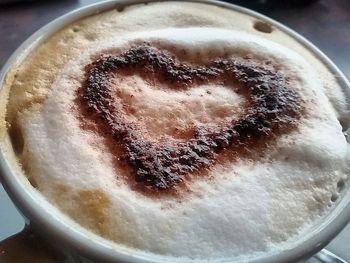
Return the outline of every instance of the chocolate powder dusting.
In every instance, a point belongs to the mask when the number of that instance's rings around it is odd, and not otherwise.
[[[251,59],[220,59],[203,66],[197,66],[181,63],[164,51],[146,45],[133,48],[121,54],[115,55],[103,55],[85,68],[86,72],[85,80],[77,93],[77,101],[81,107],[82,119],[89,119],[96,124],[98,132],[111,139],[123,151],[120,160],[132,173],[131,185],[135,185],[143,192],[155,192],[166,193],[193,175],[204,175],[223,153],[228,152],[233,156],[242,156],[248,152],[261,151],[278,136],[288,132],[296,127],[303,111],[302,100],[298,93],[290,87],[286,76],[276,70],[267,63],[258,64]],[[121,101],[117,96],[112,94],[110,86],[111,80],[120,76],[125,76],[139,74],[145,81],[164,83],[168,89],[186,90],[202,84],[216,84],[225,85],[246,98],[244,113],[239,118],[215,127],[203,125],[199,127],[194,127],[193,137],[186,141],[177,141],[155,142],[143,139],[142,132],[137,124],[126,120]]]

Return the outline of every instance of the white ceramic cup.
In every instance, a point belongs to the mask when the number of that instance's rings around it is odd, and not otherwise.
[[[164,262],[164,258],[148,255],[130,250],[117,249],[107,243],[101,242],[82,232],[58,217],[43,200],[30,189],[16,173],[8,160],[6,149],[0,149],[0,178],[7,192],[11,198],[32,228],[55,247],[58,251],[62,252],[67,261],[90,262],[128,262],[132,263],[143,262]],[[350,193],[349,189],[343,193],[330,213],[318,224],[311,229],[301,238],[301,242],[290,249],[250,260],[252,262],[294,262],[308,258],[328,244],[345,226],[350,218]],[[36,32],[21,45],[8,60],[0,73],[0,87],[2,87],[8,71],[21,63],[30,52],[60,29],[73,22],[89,15],[118,7],[151,1],[116,0],[97,3],[71,12],[55,20]],[[216,1],[205,0],[193,1],[219,6],[246,14],[276,28],[289,35],[310,51],[325,64],[329,71],[336,75],[340,85],[350,102],[350,85],[343,74],[326,56],[313,45],[298,34],[277,22],[250,10],[230,4]],[[228,260],[222,262],[232,262]]]

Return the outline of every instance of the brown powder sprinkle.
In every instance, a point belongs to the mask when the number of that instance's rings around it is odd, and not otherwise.
[[[104,55],[85,67],[86,72],[85,79],[77,93],[76,102],[80,105],[81,119],[86,119],[96,123],[97,131],[117,145],[122,154],[117,158],[127,170],[131,171],[130,183],[143,193],[166,193],[195,174],[203,175],[217,160],[219,156],[228,151],[234,156],[242,156],[250,152],[261,151],[278,136],[288,132],[295,128],[303,112],[303,101],[299,95],[290,85],[285,76],[266,63],[257,63],[250,58],[224,59],[218,59],[206,65],[197,66],[181,63],[174,58],[174,56],[149,45],[143,45],[138,47],[134,47],[123,53],[115,55]],[[143,138],[142,131],[137,124],[126,120],[122,104],[119,98],[111,92],[110,84],[112,79],[121,76],[130,76],[136,74],[151,82],[155,80],[166,85],[167,89],[187,90],[202,84],[218,84],[226,86],[245,98],[244,111],[240,118],[214,127],[212,125],[193,127],[193,137],[186,141],[170,141],[154,142]]]

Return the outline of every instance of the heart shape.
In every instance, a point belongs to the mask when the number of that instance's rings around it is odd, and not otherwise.
[[[195,174],[203,174],[226,152],[230,152],[230,156],[244,156],[255,151],[261,151],[279,135],[286,133],[295,128],[302,114],[303,108],[303,101],[297,92],[289,87],[288,78],[276,70],[268,62],[259,64],[250,58],[224,59],[218,59],[207,65],[195,66],[179,62],[169,53],[147,45],[132,48],[121,54],[104,55],[85,67],[85,80],[77,92],[77,101],[80,106],[83,121],[87,119],[97,124],[94,129],[113,142],[122,153],[121,160],[134,175],[134,185],[143,192],[166,192]],[[129,76],[139,74],[145,81],[165,83],[169,89],[186,90],[200,85],[213,83],[227,86],[246,99],[244,106],[244,113],[238,118],[222,124],[193,127],[192,136],[187,141],[171,140],[163,140],[155,141],[145,138],[143,130],[138,127],[137,122],[127,121],[121,100],[113,94],[111,86],[112,80],[121,76]]]

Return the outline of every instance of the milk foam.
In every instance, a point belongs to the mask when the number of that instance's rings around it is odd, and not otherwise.
[[[340,179],[344,179],[348,165],[348,147],[335,111],[324,93],[324,86],[313,69],[302,57],[290,50],[270,41],[245,33],[214,28],[195,28],[157,30],[149,32],[137,32],[115,39],[106,40],[103,45],[88,50],[67,64],[53,84],[51,93],[42,105],[34,105],[20,114],[20,121],[25,141],[23,158],[30,166],[26,171],[41,193],[81,224],[119,244],[158,254],[189,259],[203,259],[238,258],[281,249],[319,217],[324,214]],[[242,159],[235,162],[215,165],[209,173],[210,181],[203,177],[190,183],[190,193],[183,195],[180,199],[169,196],[150,198],[130,189],[113,166],[113,157],[104,144],[102,138],[90,131],[83,130],[76,112],[75,93],[84,78],[84,66],[88,64],[100,53],[117,53],[145,41],[160,48],[169,50],[186,61],[200,64],[217,57],[243,57],[248,55],[258,60],[269,60],[294,83],[293,87],[303,96],[307,106],[307,114],[295,131],[277,139],[276,144],[267,150],[264,157],[258,160]],[[137,110],[131,118],[142,119],[147,129],[157,137],[163,132],[171,134],[169,127],[180,127],[195,123],[206,123],[216,116],[217,112],[223,112],[227,115],[237,114],[243,98],[224,87],[205,86],[189,91],[189,96],[175,92],[165,92],[134,76],[123,80],[122,89],[127,100],[129,91],[141,89],[140,96],[130,101]],[[78,192],[97,188],[106,195],[111,204],[105,208],[106,218],[101,224],[106,224],[106,232],[100,233],[85,214],[73,215],[75,210],[80,212],[85,200],[71,199]],[[57,196],[57,186],[67,186],[65,196]],[[170,113],[175,111],[171,122],[167,121]],[[185,100],[185,110],[180,102]],[[93,217],[94,213],[87,215]]]

